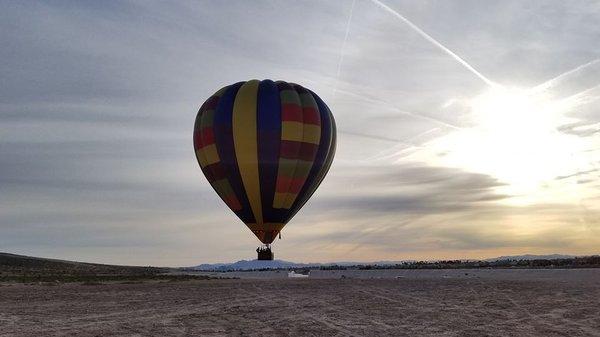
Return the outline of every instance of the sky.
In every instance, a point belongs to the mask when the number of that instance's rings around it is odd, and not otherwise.
[[[220,87],[242,80],[270,78],[296,82],[318,93],[330,107],[338,125],[338,146],[333,166],[318,191],[282,231],[282,239],[274,243],[276,258],[300,262],[365,261],[420,259],[479,258],[526,253],[600,254],[600,3],[593,1],[441,1],[350,0],[346,1],[44,1],[3,1],[0,7],[0,251],[29,255],[105,263],[168,266],[183,266],[254,258],[258,241],[216,195],[198,168],[192,145],[193,123],[200,104]]]

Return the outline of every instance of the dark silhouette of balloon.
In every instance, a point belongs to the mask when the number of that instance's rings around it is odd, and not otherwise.
[[[267,80],[251,80],[230,85],[219,90],[204,103],[197,114],[194,129],[194,149],[202,171],[216,192],[227,205],[252,231],[263,244],[270,244],[285,225],[309,199],[323,180],[332,163],[336,146],[336,129],[333,115],[325,103],[313,92],[297,84]]]

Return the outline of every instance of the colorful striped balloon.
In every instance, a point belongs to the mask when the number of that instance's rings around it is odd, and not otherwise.
[[[194,146],[197,159],[204,174],[216,192],[227,205],[252,231],[263,244],[270,244],[285,225],[298,211],[313,194],[324,178],[332,163],[336,146],[336,129],[333,115],[325,103],[313,92],[297,84],[267,80],[251,80],[230,85],[219,90],[204,103],[197,114],[194,129]]]

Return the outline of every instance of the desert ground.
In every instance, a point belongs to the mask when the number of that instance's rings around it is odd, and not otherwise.
[[[340,272],[313,272],[309,279],[288,279],[241,273],[249,277],[240,279],[200,280],[169,282],[165,281],[43,284],[4,283],[0,288],[0,336],[220,336],[299,335],[318,336],[600,336],[600,270],[586,270],[512,271],[508,270],[468,271],[387,271],[388,278],[354,270],[355,275],[341,277]],[[264,275],[286,275],[281,272],[268,272]]]

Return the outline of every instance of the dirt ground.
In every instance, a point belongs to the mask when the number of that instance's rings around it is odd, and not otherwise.
[[[240,336],[276,335],[341,336],[600,336],[600,280],[577,281],[461,279],[251,279],[88,285],[75,284],[47,285],[0,285],[0,336],[209,336],[233,335]]]

